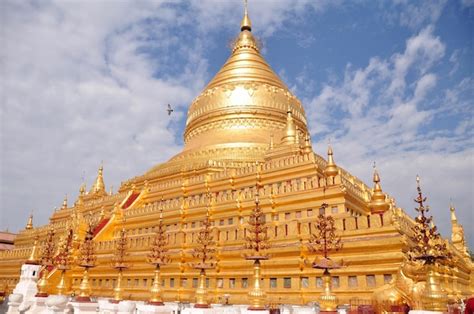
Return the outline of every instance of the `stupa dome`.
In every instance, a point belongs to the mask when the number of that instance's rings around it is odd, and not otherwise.
[[[265,60],[260,51],[259,44],[251,31],[251,22],[246,12],[241,25],[241,31],[234,42],[231,55],[222,67],[200,94],[193,101],[189,108],[184,135],[185,146],[182,152],[172,158],[166,166],[181,164],[184,170],[194,168],[193,165],[205,163],[210,161],[227,163],[252,162],[263,160],[264,154],[268,150],[271,136],[277,141],[284,135],[289,110],[293,117],[296,128],[302,136],[307,133],[307,127],[305,113],[300,101],[291,92]],[[161,168],[165,165],[159,165],[150,171]]]

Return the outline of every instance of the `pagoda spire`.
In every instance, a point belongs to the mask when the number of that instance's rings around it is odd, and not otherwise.
[[[101,164],[98,170],[98,174],[96,179],[94,183],[91,188],[90,193],[93,194],[106,194],[105,186],[103,178],[103,164]]]
[[[327,150],[328,160],[326,166],[324,170],[324,174],[329,178],[335,179],[334,178],[338,173],[338,169],[334,161],[333,152],[331,145],[328,145],[328,152]]]
[[[27,222],[26,228],[24,229],[29,230],[33,229],[33,214],[30,214],[29,218]]]
[[[248,30],[246,31],[251,31],[251,21],[248,15],[248,1],[246,0],[244,0],[244,16],[241,22],[241,31]]]
[[[374,167],[373,179],[374,185],[373,192],[370,203],[369,204],[369,209],[370,207],[372,213],[382,213],[389,209],[389,204],[386,200],[386,195],[382,190],[380,183],[380,177],[378,172],[376,168],[375,161],[374,164],[373,169]]]

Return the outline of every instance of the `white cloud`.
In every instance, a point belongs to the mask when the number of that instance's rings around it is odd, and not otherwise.
[[[393,9],[391,13],[392,15],[397,11],[398,18],[400,25],[408,27],[412,29],[417,29],[422,26],[428,24],[432,24],[436,22],[439,18],[448,0],[426,0],[416,1],[394,0],[393,3]]]
[[[214,36],[225,28],[234,28],[237,35],[243,10],[241,1],[194,1],[179,3],[172,1],[91,1],[81,2],[41,1],[1,1],[3,33],[1,31],[2,93],[0,135],[0,229],[9,226],[15,230],[22,227],[30,210],[35,210],[37,222],[46,223],[53,207],[59,206],[65,193],[74,201],[84,170],[87,183],[93,180],[100,162],[104,160],[106,185],[118,187],[120,181],[142,173],[156,164],[169,158],[180,150],[181,129],[175,127],[180,124],[189,104],[209,78],[207,47],[214,44]],[[264,1],[250,1],[249,8],[254,26],[263,37],[268,37],[290,20],[295,23],[297,16],[308,10],[319,11],[338,2],[299,0],[290,6],[283,2]],[[169,119],[164,108],[169,102],[177,109]],[[271,2],[272,10],[267,10]]]
[[[306,101],[312,132],[318,140],[316,145],[322,153],[330,136],[338,163],[367,182],[371,181],[371,164],[375,159],[381,172],[384,190],[396,197],[398,204],[405,208],[407,212],[413,214],[412,208],[411,195],[415,195],[415,176],[418,172],[423,178],[425,192],[429,197],[437,222],[441,225],[441,229],[446,235],[449,229],[448,210],[449,199],[453,198],[460,210],[461,217],[467,222],[472,220],[472,193],[474,180],[472,138],[472,89],[471,79],[465,79],[452,88],[438,94],[445,95],[445,101],[433,96],[438,84],[438,76],[433,72],[434,66],[443,59],[445,48],[439,37],[433,35],[434,27],[428,26],[408,39],[404,51],[385,59],[375,57],[370,59],[367,67],[355,69],[349,64],[342,80],[329,83],[323,87],[319,94]],[[451,129],[429,126],[437,119],[454,110],[467,113],[466,120],[456,120],[458,125]],[[474,234],[466,228],[472,247],[474,239]]]

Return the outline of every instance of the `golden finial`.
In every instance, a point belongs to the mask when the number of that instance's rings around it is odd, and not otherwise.
[[[457,218],[455,212],[455,208],[452,202],[453,201],[450,201],[450,205],[451,221],[453,223],[457,223]]]
[[[251,31],[251,23],[250,19],[248,15],[248,5],[247,0],[244,0],[244,16],[241,23],[241,31],[248,30],[246,31]]]
[[[67,194],[65,194],[65,195],[61,209],[67,209],[68,205],[67,202],[68,202],[67,198]]]
[[[328,157],[328,161],[325,169],[324,170],[324,174],[328,177],[335,177],[338,173],[338,169],[334,161],[333,152],[332,148],[330,144],[328,144],[328,149],[327,153]]]
[[[27,230],[31,230],[33,227],[33,214],[31,213],[30,215],[25,229]]]
[[[91,188],[90,193],[93,194],[106,194],[105,186],[103,178],[103,162],[101,162],[101,164],[98,170],[98,174],[96,179],[94,183]]]
[[[376,163],[374,161],[373,168],[374,169],[373,178],[374,186],[372,195],[371,200],[369,203],[369,209],[370,207],[372,213],[382,213],[389,209],[389,203],[387,202],[385,193],[383,193],[380,183],[381,182],[379,174],[376,167]]]
[[[379,184],[381,180],[376,167],[376,163],[374,160],[373,167],[374,171],[373,176],[373,182],[375,183],[374,187],[374,191],[382,191],[380,184]]]

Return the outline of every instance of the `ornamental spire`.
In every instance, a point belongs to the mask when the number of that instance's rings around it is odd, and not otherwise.
[[[67,209],[68,205],[67,193],[64,198],[63,203],[61,209]]]
[[[309,132],[307,132],[304,139],[303,153],[308,154],[312,153],[311,140]]]
[[[369,209],[370,207],[372,213],[382,213],[389,209],[389,205],[386,201],[386,196],[384,192],[382,190],[380,183],[380,177],[376,167],[375,161],[373,167],[374,168],[374,172],[373,177],[374,187],[373,192],[370,203],[369,204]]]
[[[457,218],[455,212],[455,208],[453,204],[451,202],[450,207],[451,219],[452,225],[457,224]]]
[[[327,152],[328,156],[328,161],[326,166],[324,170],[324,174],[328,177],[335,177],[338,173],[338,169],[334,161],[333,155],[333,151],[331,146],[329,143]]]
[[[26,262],[26,264],[31,264],[35,265],[39,264],[38,259],[38,250],[39,252],[38,244],[39,236],[36,234],[35,233],[34,239],[34,243],[29,257]]]
[[[90,193],[93,194],[106,194],[105,186],[103,178],[103,164],[101,164],[98,170],[98,174],[96,179],[94,183],[91,188]]]
[[[25,229],[27,230],[31,230],[33,227],[33,214],[30,214],[27,224]]]
[[[244,16],[241,23],[241,31],[242,31],[246,30],[251,31],[251,21],[248,15],[248,1],[246,0],[244,0]]]

